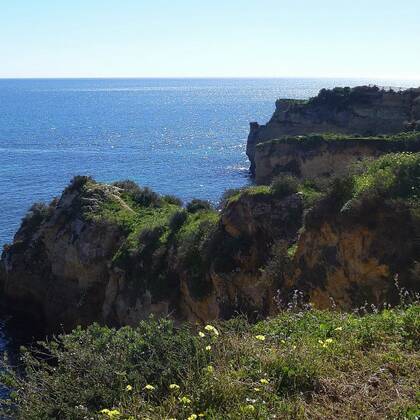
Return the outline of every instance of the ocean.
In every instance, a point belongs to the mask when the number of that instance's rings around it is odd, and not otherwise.
[[[11,242],[22,218],[32,203],[42,201],[48,202],[60,193],[74,175],[89,174],[99,181],[110,182],[126,179],[131,179],[160,193],[174,194],[186,201],[196,198],[207,199],[217,204],[224,190],[243,186],[251,182],[248,175],[248,162],[245,152],[249,121],[267,122],[273,111],[277,97],[303,99],[316,95],[321,88],[367,84],[397,87],[420,86],[420,81],[335,79],[291,79],[7,79],[0,79],[0,244]],[[17,337],[4,326],[4,320],[0,320],[0,351],[13,350]]]

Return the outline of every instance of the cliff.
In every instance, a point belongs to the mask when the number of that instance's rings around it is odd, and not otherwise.
[[[276,102],[276,109],[270,121],[265,125],[251,123],[247,146],[247,154],[251,163],[251,173],[255,174],[257,163],[255,159],[256,144],[262,143],[285,136],[294,136],[307,134],[322,133],[358,134],[364,136],[373,136],[383,134],[394,134],[404,131],[411,131],[420,128],[420,89],[409,89],[401,91],[385,90],[374,87],[361,86],[353,88],[335,88],[331,90],[322,89],[317,96],[306,101],[299,100],[281,99]]]
[[[278,199],[264,192],[256,194],[245,193],[228,204],[220,215],[205,202],[193,201],[184,210],[174,197],[161,197],[128,181],[106,186],[86,177],[76,177],[58,200],[54,200],[49,206],[34,205],[24,220],[11,245],[5,247],[1,261],[0,276],[3,302],[9,311],[23,311],[32,319],[43,323],[50,330],[57,330],[62,326],[67,330],[79,325],[87,325],[95,321],[112,325],[133,325],[152,314],[193,321],[229,317],[238,311],[252,316],[271,313],[276,285],[264,282],[260,270],[268,258],[270,246],[277,236],[291,242],[296,239],[298,229],[301,225],[302,203],[299,194]]]
[[[314,135],[291,137],[284,137],[280,139],[259,143],[255,148],[255,179],[258,184],[269,184],[277,175],[290,174],[305,180],[311,179],[340,177],[348,173],[356,163],[368,159],[375,159],[387,153],[404,152],[420,152],[420,133],[415,132],[389,136],[364,137],[341,135]]]
[[[420,154],[391,154],[383,157],[374,162],[364,173],[337,181],[332,191],[317,204],[306,216],[304,230],[300,236],[292,270],[288,281],[289,285],[305,291],[309,296],[309,300],[319,307],[330,307],[332,298],[340,308],[349,310],[365,302],[377,304],[385,302],[395,304],[399,299],[394,282],[411,291],[420,291]]]
[[[296,289],[303,291],[316,306],[327,307],[331,296],[340,307],[347,309],[369,302],[377,305],[398,300],[398,290],[394,284],[396,275],[401,286],[419,291],[420,231],[420,154],[389,154],[370,164],[364,172],[335,182],[330,190],[315,194],[291,179],[279,180],[270,187],[258,186],[233,192],[227,196],[221,212],[211,209],[208,203],[195,200],[183,208],[176,198],[158,195],[129,181],[110,185],[99,184],[87,177],[76,177],[59,199],[46,206],[35,205],[24,220],[11,245],[5,247],[0,264],[1,297],[8,310],[25,311],[31,319],[37,319],[52,330],[90,324],[94,321],[110,325],[134,325],[151,314],[171,317],[177,320],[206,321],[242,313],[253,319],[277,312],[281,300],[286,303]]]

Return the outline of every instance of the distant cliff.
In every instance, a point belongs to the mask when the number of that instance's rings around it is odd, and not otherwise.
[[[350,308],[367,302],[377,304],[399,300],[394,280],[397,274],[400,284],[415,290],[419,288],[420,234],[420,154],[405,154],[387,155],[372,163],[363,173],[337,181],[328,192],[315,192],[290,180],[278,181],[271,186],[257,186],[228,193],[221,212],[211,209],[208,203],[195,200],[183,208],[175,197],[160,196],[129,181],[108,185],[98,183],[87,177],[76,177],[59,199],[48,205],[34,205],[24,220],[11,245],[5,247],[0,263],[1,300],[8,310],[27,313],[29,319],[38,320],[50,330],[69,329],[96,321],[110,325],[133,325],[152,314],[183,320],[200,321],[230,317],[240,312],[254,318],[274,313],[282,302],[287,302],[295,289],[302,290],[317,306],[327,306],[330,295],[340,307]]]
[[[330,178],[339,177],[347,174],[356,163],[368,159],[374,159],[387,153],[402,152],[420,152],[420,131],[389,136],[363,137],[329,134],[331,135],[314,135],[287,137],[260,143],[255,147],[255,179],[258,184],[268,184],[277,176],[284,174],[289,174],[302,179],[313,180],[320,178]]]
[[[251,163],[251,172],[255,175],[257,162],[255,156],[257,144],[262,143],[285,136],[291,136],[320,133],[358,134],[364,136],[374,136],[382,134],[394,134],[404,131],[412,131],[420,128],[420,89],[409,89],[401,91],[385,90],[374,87],[361,86],[353,88],[335,88],[331,90],[322,89],[318,95],[306,101],[300,100],[281,99],[276,102],[276,110],[267,125],[251,124],[247,145],[247,154]]]

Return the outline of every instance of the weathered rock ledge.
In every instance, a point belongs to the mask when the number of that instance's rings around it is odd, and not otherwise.
[[[255,179],[258,184],[268,184],[277,176],[288,174],[305,180],[340,177],[348,173],[356,163],[369,159],[375,159],[387,153],[404,152],[420,152],[420,133],[414,132],[394,136],[362,137],[331,135],[318,135],[287,137],[258,144],[255,149]]]
[[[321,90],[317,96],[306,101],[300,100],[281,99],[276,102],[276,109],[270,121],[265,125],[251,123],[247,146],[247,154],[251,163],[250,172],[254,175],[259,172],[268,172],[263,167],[266,161],[260,162],[257,153],[257,145],[275,139],[279,139],[285,136],[295,136],[319,133],[333,133],[350,135],[373,136],[398,133],[420,129],[420,88],[400,91],[384,90],[377,87],[360,86],[353,88],[336,88],[332,90]]]

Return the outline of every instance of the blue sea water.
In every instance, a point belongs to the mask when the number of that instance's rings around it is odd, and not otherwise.
[[[276,98],[307,98],[316,94],[322,87],[349,86],[364,84],[399,87],[420,86],[420,81],[333,79],[50,79],[0,80],[0,244],[10,242],[28,208],[34,201],[49,201],[60,193],[74,175],[87,173],[100,181],[110,182],[123,179],[131,179],[158,192],[174,194],[187,201],[195,197],[217,202],[225,189],[242,186],[249,183],[247,158],[245,154],[246,140],[250,121],[266,122],[273,112]],[[0,353],[8,351],[14,354],[16,346],[27,336],[22,325],[18,328],[0,316]]]

